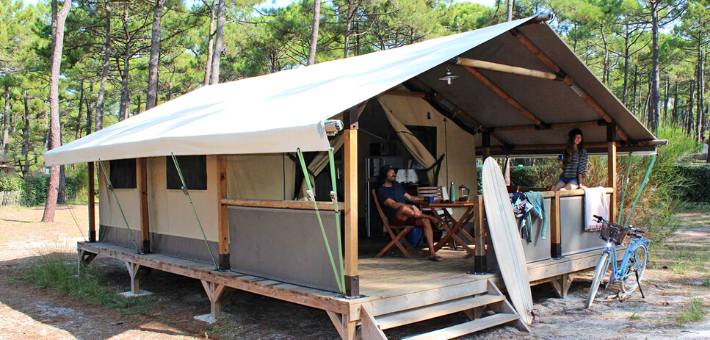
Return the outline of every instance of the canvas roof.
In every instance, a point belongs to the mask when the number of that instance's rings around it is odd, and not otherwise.
[[[45,153],[46,165],[54,165],[103,160],[148,157],[170,155],[241,154],[294,152],[298,147],[303,151],[325,151],[329,145],[323,126],[325,120],[358,104],[413,78],[419,79],[473,116],[488,128],[529,124],[527,119],[460,67],[451,67],[461,77],[450,87],[439,81],[451,59],[460,56],[542,70],[547,70],[536,57],[526,50],[507,32],[515,28],[520,29],[600,104],[633,141],[646,141],[656,139],[594,76],[547,24],[526,25],[533,17],[378,52],[201,88],[109,127]],[[587,121],[601,118],[564,83],[493,72],[481,71],[546,123]],[[560,144],[565,142],[567,131],[547,130],[497,134],[510,145]],[[606,141],[606,127],[584,127],[586,141]],[[479,135],[477,145],[482,145]]]

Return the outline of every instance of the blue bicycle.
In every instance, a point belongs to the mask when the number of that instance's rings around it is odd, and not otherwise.
[[[649,250],[650,240],[641,236],[644,232],[631,226],[627,227],[612,223],[600,216],[594,215],[598,222],[602,223],[602,227],[600,238],[607,241],[606,248],[601,255],[593,276],[592,283],[587,301],[587,308],[591,307],[600,285],[606,275],[607,271],[611,266],[611,272],[609,280],[605,286],[618,281],[621,283],[621,290],[618,296],[623,299],[632,293],[638,288],[643,298],[646,298],[640,285],[646,267]],[[632,237],[630,240],[621,264],[617,265],[618,264],[616,247],[622,244],[627,235]]]

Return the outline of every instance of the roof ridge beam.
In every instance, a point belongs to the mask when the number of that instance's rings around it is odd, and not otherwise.
[[[550,69],[557,74],[562,77],[564,82],[579,96],[584,100],[608,123],[612,123],[613,120],[609,114],[593,99],[581,88],[555,63],[521,32],[516,27],[515,29],[510,30],[511,34],[546,65]],[[625,142],[628,142],[628,135],[617,124],[616,131]]]
[[[499,72],[519,75],[541,79],[562,81],[564,79],[560,75],[553,73],[536,70],[515,66],[468,58],[457,57],[455,61],[456,65],[473,67],[479,69],[484,69]]]
[[[477,78],[485,85],[495,93],[497,94],[526,117],[534,122],[538,126],[542,127],[547,126],[541,120],[523,106],[490,80],[477,70],[475,68],[468,66],[462,66]]]

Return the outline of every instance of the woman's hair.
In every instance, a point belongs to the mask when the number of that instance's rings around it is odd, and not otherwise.
[[[576,135],[582,135],[582,142],[578,145],[578,149],[580,150],[584,149],[584,140],[583,135],[581,130],[577,128],[571,130],[568,134],[568,139],[564,153],[564,163],[570,163],[572,160],[572,156],[575,149],[575,144],[574,142]]]

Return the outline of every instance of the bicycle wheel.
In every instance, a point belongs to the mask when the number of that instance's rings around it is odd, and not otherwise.
[[[603,252],[595,269],[587,301],[587,308],[591,307],[599,287],[606,274],[608,268],[609,260],[609,255],[607,252]]]
[[[623,294],[627,295],[632,293],[638,288],[638,284],[642,279],[646,266],[648,254],[648,248],[642,244],[634,249],[629,258],[628,264],[624,270],[624,274],[621,283],[621,287]],[[637,278],[636,274],[638,274],[638,282]]]

